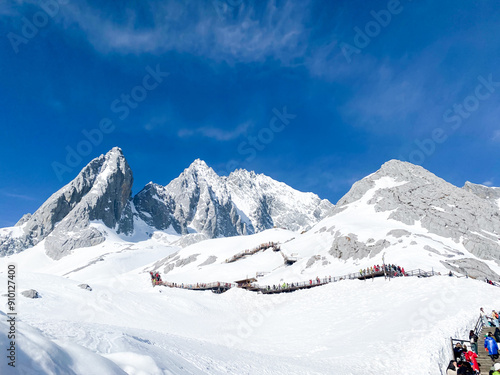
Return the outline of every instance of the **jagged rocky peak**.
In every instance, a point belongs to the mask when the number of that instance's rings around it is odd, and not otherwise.
[[[171,227],[181,234],[193,232],[203,233],[211,238],[216,237],[250,234],[276,226],[296,230],[307,229],[329,213],[333,206],[329,201],[323,200],[311,193],[301,193],[264,175],[240,169],[233,172],[227,177],[220,176],[202,160],[197,159],[175,179],[166,186],[145,187],[134,199],[134,204],[141,219],[159,229],[166,229]]]
[[[21,234],[11,235],[0,237],[0,255],[6,255],[21,251],[36,244],[45,239],[45,245],[48,255],[57,259],[76,248],[94,245],[104,241],[104,237],[94,228],[90,227],[90,220],[100,220],[107,226],[123,232],[128,232],[132,230],[132,217],[129,203],[133,179],[131,170],[120,148],[115,147],[106,154],[93,159],[72,181],[52,195],[32,216],[24,216],[18,224],[22,229]]]

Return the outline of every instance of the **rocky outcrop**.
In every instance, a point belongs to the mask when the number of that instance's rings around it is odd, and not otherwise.
[[[21,296],[22,294],[24,297],[33,299],[40,298],[40,297],[39,293],[35,290],[34,289],[31,289],[21,292]]]
[[[78,287],[80,287],[80,288],[85,290],[92,291],[92,288],[87,284],[79,284]]]
[[[463,187],[464,190],[472,193],[481,198],[489,201],[500,209],[500,187],[490,187],[478,184],[470,183],[472,182],[467,181]]]
[[[346,236],[341,235],[337,232],[330,249],[328,253],[335,258],[346,260],[351,258],[355,260],[364,258],[369,256],[373,257],[382,251],[386,247],[390,246],[390,242],[386,240],[379,240],[373,244],[367,244],[358,240],[357,235],[350,233]]]
[[[482,280],[487,279],[496,281],[500,281],[499,276],[487,265],[483,262],[479,260],[470,258],[463,258],[463,259],[444,261],[443,260],[442,264],[456,274],[466,275],[470,277]]]
[[[373,192],[368,204],[374,205],[375,211],[380,212],[391,211],[389,218],[411,226],[418,222],[431,233],[444,237],[453,239],[457,243],[462,242],[467,250],[482,259],[500,259],[500,245],[498,239],[500,235],[500,211],[488,201],[464,189],[457,188],[422,168],[408,163],[393,160],[383,165],[380,170],[355,184],[351,190],[338,204],[338,208],[355,201],[365,194],[375,185],[375,181],[386,176],[392,178],[397,184],[388,188],[382,188]]]

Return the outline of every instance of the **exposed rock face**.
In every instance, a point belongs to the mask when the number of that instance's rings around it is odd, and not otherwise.
[[[179,176],[165,187],[151,183],[134,197],[134,205],[140,218],[148,224],[159,229],[173,228],[177,233],[184,234],[195,232],[204,234],[211,238],[250,234],[277,226],[297,231],[307,229],[331,212],[333,206],[328,200],[322,200],[314,194],[299,192],[266,176],[243,170],[238,170],[225,177],[219,176],[201,160],[197,160]]]
[[[442,262],[445,266],[453,272],[457,273],[482,280],[486,278],[490,280],[498,280],[498,275],[489,267],[483,262],[479,260],[470,258],[464,258],[462,259],[454,260]]]
[[[390,246],[390,242],[386,240],[380,240],[372,244],[367,244],[358,240],[357,236],[351,232],[348,236],[340,236],[338,231],[329,251],[329,254],[336,258],[345,260],[350,258],[355,259],[361,259],[369,256],[372,257],[376,255],[386,247]]]
[[[48,255],[55,259],[59,259],[73,249],[88,246],[92,246],[104,241],[103,235],[96,229],[90,226],[90,220],[100,220],[110,228],[116,228],[118,232],[128,233],[132,228],[132,217],[129,203],[133,179],[130,168],[119,148],[113,148],[110,152],[91,161],[79,174],[76,178],[53,195],[31,216],[24,216],[17,225],[22,228],[21,234],[0,237],[0,255],[6,255],[21,251],[46,239],[45,245]]]
[[[240,211],[244,213],[242,220],[246,222],[248,228],[253,228],[254,232],[258,232],[274,226],[300,232],[309,229],[315,224],[332,213],[334,206],[327,199],[322,200],[314,193],[303,193],[293,189],[283,183],[274,180],[264,175],[240,169],[231,173],[227,178],[227,183],[231,198]]]
[[[463,189],[476,195],[479,197],[490,201],[500,209],[500,188],[496,187],[490,187],[482,185],[472,183],[467,181],[464,186]]]

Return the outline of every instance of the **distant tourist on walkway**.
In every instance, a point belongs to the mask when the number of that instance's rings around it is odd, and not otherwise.
[[[446,375],[457,375],[457,362],[455,360],[451,360],[447,369]]]
[[[460,361],[459,363],[458,361],[458,366],[457,375],[474,375],[474,373],[472,367],[470,363],[466,361]]]
[[[494,371],[492,374],[493,375],[500,375],[500,363],[495,363],[493,367]]]
[[[458,342],[454,348],[453,347],[454,356],[455,360],[460,360],[463,352],[462,345],[459,343]]]
[[[494,335],[495,339],[497,342],[498,344],[500,341],[500,328],[497,327],[495,330]]]
[[[478,355],[474,352],[471,350],[467,350],[467,348],[464,344],[464,355],[467,362],[471,363],[472,367],[472,370],[477,373],[480,371],[479,366],[477,362],[477,359]]]
[[[489,323],[487,319],[486,313],[485,313],[483,308],[481,306],[480,311],[480,316],[483,322],[483,326],[489,326]]]
[[[492,310],[491,316],[493,323],[495,327],[499,327],[498,315],[495,310]]]
[[[493,361],[499,357],[498,354],[498,346],[492,335],[490,331],[487,336],[486,334],[484,346],[485,348],[488,352],[488,354],[492,360]]]
[[[476,354],[478,354],[478,348],[477,344],[478,340],[478,336],[475,334],[473,330],[470,330],[469,337],[469,339],[471,343],[471,350]]]

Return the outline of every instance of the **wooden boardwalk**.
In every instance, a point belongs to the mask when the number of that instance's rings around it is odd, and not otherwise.
[[[165,282],[161,282],[156,285],[174,288],[186,289],[190,290],[203,291],[209,290],[215,293],[219,294],[224,292],[236,286],[235,284],[231,283],[223,282],[201,283],[192,284],[178,283]]]
[[[275,251],[280,251],[280,248],[278,243],[270,242],[271,243],[262,244],[255,248],[250,250],[245,250],[236,254],[230,258],[225,261],[227,263],[231,263],[248,256],[258,253],[256,252],[265,251],[271,248]]]
[[[366,274],[362,274],[357,272],[341,276],[317,278],[301,282],[285,283],[274,285],[260,285],[254,282],[242,283],[239,285],[235,282],[190,283],[184,283],[160,282],[155,285],[184,289],[202,291],[209,290],[215,293],[222,293],[232,288],[237,287],[251,291],[266,294],[271,294],[288,293],[303,289],[308,289],[344,280],[366,280],[385,276],[383,271]],[[419,269],[405,272],[405,276],[429,277],[437,274],[432,271],[425,271]],[[397,276],[402,277],[403,275]]]

